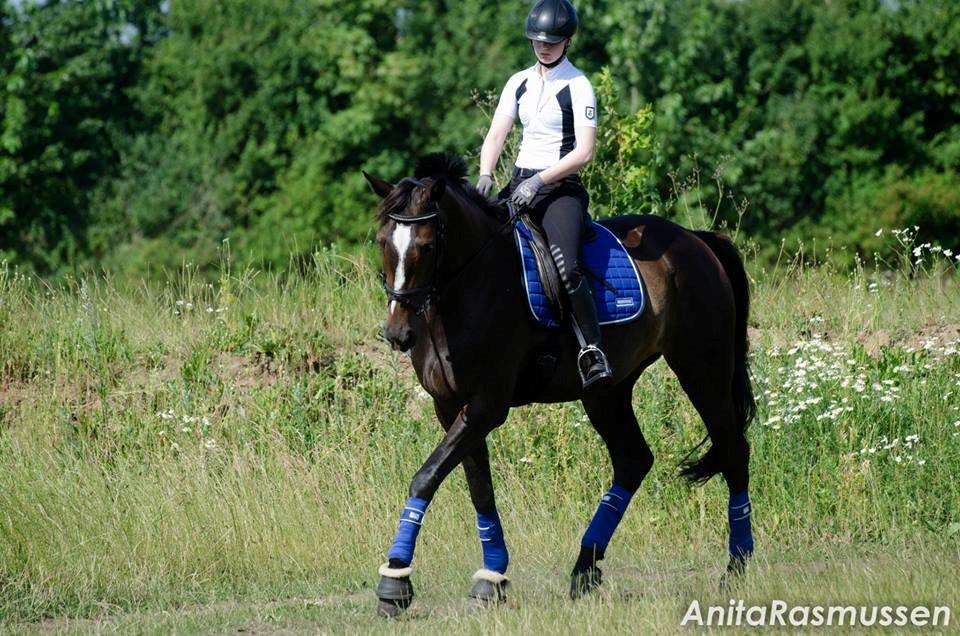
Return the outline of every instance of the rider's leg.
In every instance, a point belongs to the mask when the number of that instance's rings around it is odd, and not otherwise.
[[[590,286],[580,266],[579,255],[582,236],[590,220],[586,210],[587,197],[581,188],[571,188],[570,194],[557,192],[557,196],[548,196],[544,203],[545,208],[541,223],[550,245],[551,252],[567,292],[575,328],[581,341],[581,351],[578,361],[585,389],[611,376],[610,368],[601,346],[601,333]]]

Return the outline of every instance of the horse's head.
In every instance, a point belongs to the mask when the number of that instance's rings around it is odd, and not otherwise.
[[[385,336],[395,349],[407,351],[414,345],[415,333],[411,323],[413,317],[423,315],[440,294],[444,285],[453,282],[479,252],[475,243],[489,235],[499,209],[491,204],[466,181],[467,167],[462,158],[450,153],[434,153],[420,159],[412,177],[405,178],[395,185],[363,172],[375,192],[383,199],[379,208],[379,230],[377,236],[383,264],[384,287],[389,299],[388,314],[384,328]]]
[[[383,198],[379,216],[380,225],[377,237],[383,265],[384,288],[389,296],[388,314],[384,327],[385,336],[393,348],[406,352],[414,345],[414,334],[411,324],[411,317],[425,312],[437,291],[441,249],[442,227],[440,203],[445,191],[445,181],[441,178],[428,178],[421,180],[409,177],[394,185],[371,175],[363,173],[375,192]]]

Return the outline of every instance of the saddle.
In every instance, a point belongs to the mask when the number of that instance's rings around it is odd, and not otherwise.
[[[533,221],[527,213],[520,215],[520,220],[529,233],[529,247],[533,254],[539,282],[545,301],[556,314],[561,322],[564,317],[564,312],[562,291],[563,287],[562,280],[555,262],[552,257],[545,234],[540,226]],[[529,294],[530,286],[526,286]],[[533,281],[535,286],[537,281]]]
[[[590,282],[599,322],[603,325],[626,323],[639,318],[645,307],[645,294],[642,280],[633,260],[617,237],[601,224],[593,222],[581,249],[581,266]],[[532,317],[538,324],[548,327],[560,327],[565,317],[563,288],[557,268],[553,261],[543,231],[525,215],[521,215],[514,229],[524,284]]]

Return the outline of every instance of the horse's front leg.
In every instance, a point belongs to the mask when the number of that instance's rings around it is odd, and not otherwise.
[[[417,536],[429,503],[442,482],[453,469],[482,444],[487,434],[505,421],[508,410],[507,401],[475,398],[459,411],[452,424],[447,429],[444,437],[412,479],[409,491],[409,498],[401,514],[396,534],[392,545],[388,552],[388,561],[380,569],[381,580],[376,591],[379,601],[378,612],[384,615],[395,616],[408,607],[413,597],[413,590],[410,578]]]
[[[482,550],[482,567],[472,576],[474,584],[468,595],[471,607],[479,609],[498,604],[505,600],[509,582],[505,574],[509,562],[509,558],[502,527],[497,510],[486,442],[482,441],[462,461],[472,503],[477,513],[477,528]],[[448,430],[455,420],[459,411],[457,407],[435,400],[435,412],[444,429]]]
[[[506,591],[509,581],[505,575],[509,561],[509,556],[500,519],[496,507],[487,446],[484,440],[462,461],[472,501],[477,514],[477,528],[482,550],[482,567],[473,576],[474,584],[469,594],[471,607],[483,608],[501,603],[506,599]]]

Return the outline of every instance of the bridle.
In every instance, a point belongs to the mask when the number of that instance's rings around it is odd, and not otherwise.
[[[433,273],[430,285],[399,290],[392,287],[387,283],[385,273],[381,272],[383,287],[389,299],[409,308],[415,315],[420,316],[427,311],[439,292],[438,286],[440,265],[444,235],[442,222],[439,215],[439,205],[432,200],[426,213],[414,216],[406,216],[394,213],[387,214],[388,218],[400,223],[409,225],[430,222],[434,224],[435,228],[436,243]],[[423,185],[420,181],[412,179],[406,179],[418,185]]]
[[[381,272],[384,290],[390,300],[398,303],[413,311],[416,316],[422,316],[434,304],[444,288],[458,278],[503,230],[514,225],[520,213],[511,202],[507,201],[509,217],[503,225],[490,235],[481,247],[445,280],[441,280],[440,274],[445,234],[438,203],[432,200],[426,212],[413,216],[407,216],[396,213],[388,213],[387,217],[398,223],[405,224],[433,223],[435,228],[436,243],[433,272],[430,284],[412,288],[399,290],[392,287],[387,283],[385,273]],[[418,187],[424,184],[419,180],[409,177],[401,181],[411,183]]]

